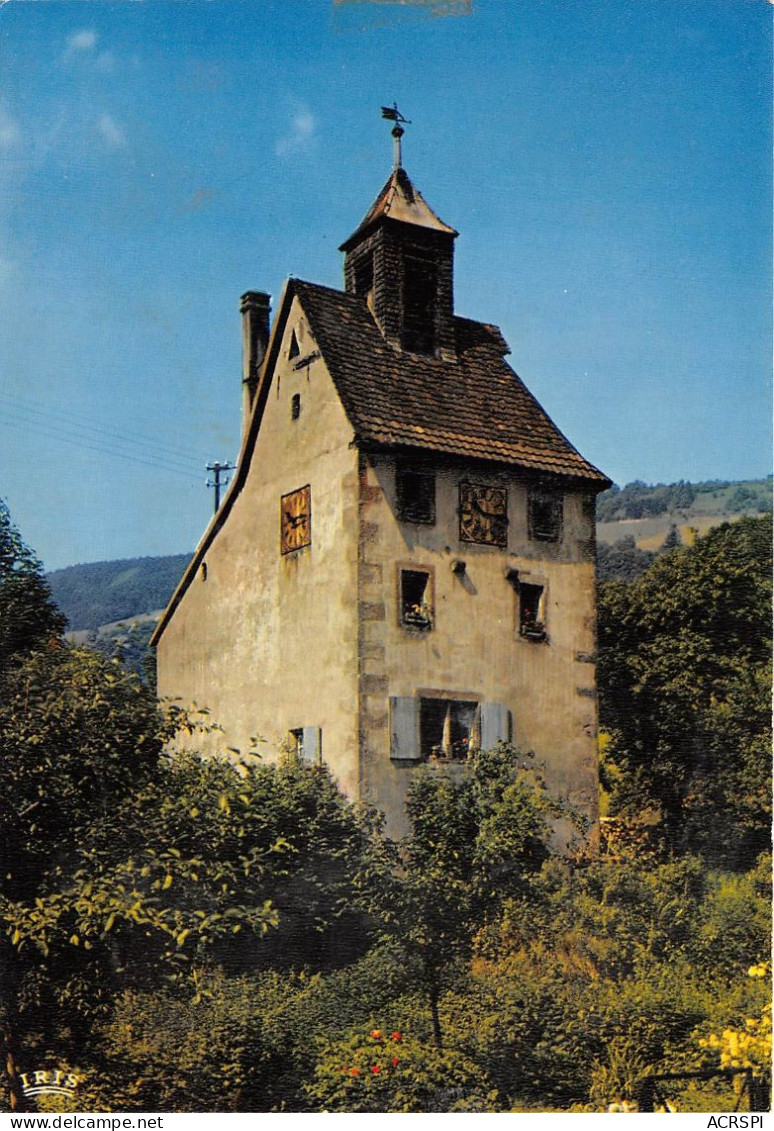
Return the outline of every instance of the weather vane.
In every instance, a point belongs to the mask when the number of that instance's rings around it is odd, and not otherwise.
[[[406,119],[399,111],[396,103],[393,103],[392,107],[381,107],[381,113],[383,118],[393,121],[395,124],[391,132],[394,139],[394,168],[397,169],[402,166],[402,157],[401,140],[404,134],[403,124],[411,124],[410,120]]]

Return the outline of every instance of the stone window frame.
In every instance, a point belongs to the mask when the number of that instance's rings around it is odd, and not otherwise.
[[[548,615],[548,582],[544,576],[522,571],[509,567],[505,572],[507,580],[511,583],[515,597],[515,610],[514,614],[515,632],[518,637],[527,641],[549,643],[547,627]]]
[[[396,563],[396,588],[397,618],[399,626],[410,631],[423,633],[432,630],[436,624],[435,601],[435,568],[431,565],[405,561]],[[407,615],[404,574],[424,574],[427,579],[423,595],[422,607],[415,609],[415,616]]]

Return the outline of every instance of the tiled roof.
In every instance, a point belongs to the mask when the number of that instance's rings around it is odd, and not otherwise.
[[[431,210],[402,167],[394,170],[373,204],[353,235],[341,246],[340,250],[346,250],[364,232],[380,219],[387,218],[455,236],[459,233],[446,224]]]
[[[291,284],[309,319],[311,328],[358,439],[380,445],[405,446],[501,463],[541,472],[592,480],[602,488],[610,481],[580,455],[559,430],[504,359],[508,347],[497,327],[455,317],[457,360],[449,361],[393,349],[384,339],[365,301],[358,296],[294,279]]]

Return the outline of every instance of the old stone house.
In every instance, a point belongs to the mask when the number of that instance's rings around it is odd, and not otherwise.
[[[510,350],[497,327],[455,315],[453,301],[454,230],[434,215],[397,159],[392,174],[356,231],[343,243],[345,286],[343,292],[293,278],[286,285],[269,333],[269,295],[252,291],[242,297],[244,351],[242,448],[235,477],[156,630],[159,694],[207,707],[224,732],[210,741],[248,752],[254,736],[265,738],[264,757],[289,742],[311,761],[325,761],[346,794],[381,806],[394,833],[402,831],[406,786],[420,764],[463,772],[468,750],[506,740],[537,753],[551,788],[596,815],[595,587],[594,576],[595,495],[610,482],[572,447],[504,359]]]

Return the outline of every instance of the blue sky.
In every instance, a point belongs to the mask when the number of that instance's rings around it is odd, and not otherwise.
[[[616,481],[759,477],[770,471],[770,155],[771,5],[763,0],[457,0],[446,3],[336,3],[332,0],[251,0],[37,3],[9,0],[0,9],[0,487],[25,538],[51,569],[81,561],[182,552],[194,547],[211,514],[212,493],[204,487],[206,462],[236,459],[240,434],[240,293],[268,289],[277,301],[288,274],[340,287],[340,242],[353,231],[391,170],[391,140],[378,108],[395,100],[409,119],[403,163],[433,209],[457,230],[456,312],[500,325],[513,350],[510,361],[576,446]]]

